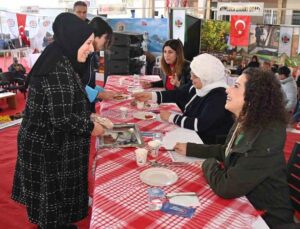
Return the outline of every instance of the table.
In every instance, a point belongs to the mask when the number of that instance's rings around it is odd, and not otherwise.
[[[16,109],[17,106],[16,93],[8,92],[3,92],[5,93],[0,93],[0,99],[6,99],[7,101],[8,107],[12,109]]]
[[[136,165],[134,152],[135,148],[105,148],[97,151],[96,157],[95,174],[95,185],[93,197],[92,213],[90,229],[101,228],[212,228],[268,228],[257,212],[245,197],[229,200],[223,199],[214,194],[205,179],[199,165],[192,163],[182,166],[174,166],[168,168],[177,173],[179,179],[175,184],[161,188],[166,192],[197,192],[201,205],[197,209],[194,216],[190,219],[171,215],[158,211],[149,211],[147,208],[147,192],[148,186],[140,180],[139,175],[142,171],[150,167],[150,164],[140,168]],[[134,112],[135,108],[130,106],[129,101],[112,101],[101,103],[101,115],[111,118],[115,122],[136,122],[142,131],[162,132],[163,133],[173,130],[178,127],[169,123],[152,120],[136,120],[129,115],[128,119],[122,120],[116,111],[121,106],[127,106],[130,112]],[[125,92],[125,88],[133,81],[129,76],[122,79],[122,86],[118,84],[120,76],[109,76],[105,88],[113,90],[119,90]],[[168,151],[160,151],[157,161],[167,163],[171,161]],[[149,80],[154,80],[155,77],[148,77]],[[169,109],[173,109],[172,105],[168,105]]]

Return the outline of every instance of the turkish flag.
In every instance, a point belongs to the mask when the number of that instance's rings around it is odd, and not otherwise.
[[[237,15],[233,15],[231,16],[230,31],[230,44],[233,46],[248,46],[249,37],[250,23],[251,19],[250,16]]]
[[[18,13],[16,14],[18,26],[19,32],[20,38],[21,36],[22,41],[26,46],[30,46],[30,43],[25,33],[26,21],[26,15],[24,14],[20,14]]]

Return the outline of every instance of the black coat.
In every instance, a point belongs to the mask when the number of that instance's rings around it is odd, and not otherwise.
[[[186,60],[185,59],[184,64],[182,69],[182,73],[180,77],[180,86],[178,88],[182,88],[184,86],[188,84],[190,85],[190,77],[191,77],[190,73],[191,71],[190,66],[190,62]],[[167,76],[161,71],[160,78],[161,76],[162,80],[150,83],[152,84],[152,87],[165,87],[166,82],[166,78]],[[176,88],[178,87],[174,87]]]
[[[289,197],[289,191],[286,176],[286,166],[283,151],[286,134],[286,127],[284,124],[274,123],[268,127],[255,131],[246,131],[237,137],[229,154],[225,158],[225,149],[233,134],[234,126],[228,135],[225,145],[204,145],[188,143],[187,148],[187,155],[202,158],[208,158],[202,165],[203,172],[207,181],[216,194],[226,199],[246,196],[256,209],[265,211],[262,217],[271,228],[283,224],[293,222],[293,211]],[[221,165],[223,161],[224,166]]]
[[[157,92],[158,103],[168,103],[172,102],[176,103],[183,113],[184,114],[177,114],[174,119],[173,123],[181,127],[189,129],[194,130],[199,134],[204,143],[211,144],[221,141],[223,143],[233,123],[233,119],[231,113],[225,109],[226,97],[225,88],[216,88],[210,91],[207,95],[200,97],[196,95],[196,88],[187,85],[179,90]]]
[[[58,62],[48,74],[37,78],[32,76],[30,83],[29,94],[27,101],[23,120],[18,135],[18,154],[13,186],[12,198],[26,206],[30,221],[44,228],[53,228],[57,227],[57,223],[66,224],[80,220],[87,216],[88,204],[88,158],[89,152],[90,136],[94,126],[90,119],[89,103],[85,94],[81,80],[74,71],[69,60],[65,58]]]

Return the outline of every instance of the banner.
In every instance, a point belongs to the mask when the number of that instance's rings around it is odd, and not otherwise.
[[[19,36],[19,32],[17,20],[16,13],[14,13],[6,12],[6,23],[11,36],[10,35],[10,39],[18,38]]]
[[[291,27],[285,27],[281,26],[280,29],[280,35],[279,42],[278,55],[280,55],[284,53],[288,55],[290,58],[291,54],[291,46],[292,42],[293,28]]]
[[[140,33],[143,34],[144,40],[142,46],[146,45],[149,52],[155,55],[161,55],[163,45],[169,38],[169,28],[168,19],[166,18],[152,19],[154,18],[107,18],[107,23],[112,27],[114,31],[120,31]]]
[[[237,15],[233,15],[232,17],[231,15],[230,34],[230,44],[233,46],[248,46],[248,42],[250,25],[250,16]]]
[[[177,9],[179,10],[175,9],[173,11],[172,29],[172,35],[173,35],[172,39],[180,39],[183,44],[184,44],[185,40],[185,10]]]
[[[27,37],[25,32],[26,22],[26,14],[21,14],[17,13],[16,16],[17,16],[17,20],[18,24],[19,34],[21,38],[23,43],[27,46],[30,46],[30,43]]]
[[[263,16],[264,12],[264,2],[218,2],[217,5],[217,11],[218,15],[237,15],[256,16]]]
[[[31,37],[29,38],[35,37],[38,31],[39,27],[39,18],[36,16],[31,15],[27,15],[26,21],[26,25],[25,29],[27,37]]]

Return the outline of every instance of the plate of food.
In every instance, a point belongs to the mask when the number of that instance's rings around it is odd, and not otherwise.
[[[124,94],[118,94],[114,96],[113,99],[119,101],[120,101],[124,100],[128,98],[128,95]]]
[[[106,147],[142,147],[144,144],[143,140],[138,127],[134,124],[130,123],[128,124],[114,124],[114,127],[111,129],[106,131],[102,136],[98,137],[97,138],[97,148]]]
[[[151,120],[156,119],[156,114],[152,112],[147,112],[139,111],[141,112],[137,112],[133,114],[133,117],[138,119],[145,120]]]

